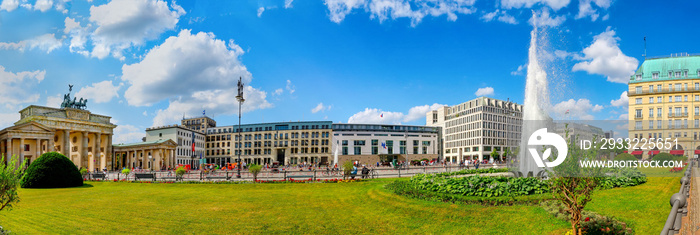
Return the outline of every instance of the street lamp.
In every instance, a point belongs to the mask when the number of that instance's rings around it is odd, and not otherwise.
[[[236,98],[239,103],[239,110],[238,114],[239,118],[238,133],[238,152],[237,173],[237,178],[241,178],[241,153],[242,149],[241,142],[242,137],[241,134],[242,129],[241,128],[241,108],[242,104],[245,100],[243,96],[243,88],[242,77],[239,77],[239,80],[237,85],[238,89],[238,94]]]

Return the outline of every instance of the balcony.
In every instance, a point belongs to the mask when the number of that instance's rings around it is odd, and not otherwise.
[[[669,118],[678,117],[688,117],[688,112],[681,112],[679,113],[669,113],[668,116]]]
[[[643,119],[643,116],[641,115],[635,115],[634,118],[637,119]]]

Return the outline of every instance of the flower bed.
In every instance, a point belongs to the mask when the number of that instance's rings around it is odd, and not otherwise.
[[[480,169],[471,169],[463,170],[452,172],[438,173],[434,175],[438,176],[443,177],[449,176],[462,175],[476,174],[480,174],[497,173],[507,172],[510,170],[507,168],[484,168]]]

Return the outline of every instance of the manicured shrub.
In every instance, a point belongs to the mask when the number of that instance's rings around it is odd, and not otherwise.
[[[75,187],[83,185],[83,179],[77,167],[65,156],[57,152],[50,152],[42,155],[28,167],[22,179],[20,184],[22,188],[56,188]]]
[[[254,179],[254,182],[257,181],[257,177],[259,173],[260,173],[262,169],[262,165],[252,164],[249,168],[249,172],[253,175]]]
[[[618,154],[614,159],[614,160],[619,161],[634,161],[638,160],[637,158],[632,155],[628,153],[620,153],[622,154]]]
[[[659,161],[687,161],[687,157],[683,156],[678,156],[672,155],[668,153],[659,153],[652,158],[652,160]]]

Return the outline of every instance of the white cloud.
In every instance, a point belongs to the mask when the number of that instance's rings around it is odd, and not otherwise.
[[[46,106],[49,107],[59,108],[61,104],[63,101],[63,95],[59,94],[58,94],[54,96],[48,96],[46,100]]]
[[[239,59],[245,52],[231,40],[227,43],[216,38],[214,34],[201,32],[196,34],[191,34],[190,30],[182,30],[177,36],[173,36],[165,40],[162,44],[151,49],[140,62],[122,67],[122,79],[128,83],[128,88],[124,94],[129,105],[136,106],[149,106],[164,100],[169,100],[169,106],[165,109],[158,110],[154,119],[154,125],[162,125],[176,123],[182,114],[194,115],[205,109],[211,113],[222,115],[237,114],[238,109],[232,108],[239,105],[236,99],[237,91],[237,80],[241,76],[244,83],[249,85],[253,77]],[[267,93],[246,85],[244,89],[244,96],[246,100],[241,109],[245,112],[272,107],[266,99]]]
[[[0,3],[0,10],[4,10],[10,12],[16,9],[19,5],[19,0],[2,0],[2,3]]]
[[[19,41],[20,42],[0,42],[0,49],[11,50],[17,50],[22,51],[27,50],[38,49],[46,52],[47,54],[54,50],[59,49],[62,45],[62,38],[60,39],[56,38],[54,34],[44,34],[31,39]]]
[[[294,93],[296,88],[295,87],[290,80],[287,80],[286,90],[289,91],[290,94],[293,94]]]
[[[628,113],[623,113],[625,114],[621,114],[618,118],[621,120],[628,120],[629,118]],[[626,124],[627,126],[629,125],[627,124]],[[624,128],[627,129],[629,128]]]
[[[416,106],[409,109],[408,114],[405,114],[401,112],[393,112],[383,111],[379,109],[373,108],[372,109],[368,108],[351,116],[348,120],[348,123],[355,123],[378,124],[400,124],[403,122],[410,122],[422,119],[424,119],[427,112],[437,109],[446,105],[436,103],[431,105]]]
[[[526,64],[522,65],[519,65],[517,69],[516,70],[511,72],[511,76],[512,75],[514,76],[523,75],[525,71],[525,68],[526,70],[528,65]]]
[[[352,13],[353,9],[363,9],[366,13],[370,13],[372,19],[377,19],[381,22],[388,19],[409,18],[412,26],[416,26],[424,17],[429,16],[436,17],[446,15],[448,20],[453,21],[457,20],[457,14],[462,14],[467,15],[475,12],[474,4],[476,0],[433,0],[429,1],[417,0],[323,0],[329,11],[329,16],[330,20],[336,23],[342,22],[347,14]]]
[[[627,84],[631,75],[633,75],[638,65],[638,60],[632,57],[627,56],[620,50],[618,42],[620,39],[615,36],[615,31],[608,27],[605,32],[595,36],[593,43],[589,46],[583,49],[583,54],[582,61],[574,65],[572,71],[585,71],[591,74],[598,74],[607,76],[607,81],[619,83]]]
[[[118,92],[121,86],[115,86],[112,81],[101,81],[103,82],[93,83],[92,85],[81,88],[75,95],[75,97],[87,99],[95,103],[105,103],[111,101],[115,97],[119,97]]]
[[[114,129],[113,142],[117,144],[124,143],[131,143],[142,142],[142,138],[145,137],[145,131],[142,130],[132,125],[119,125]]]
[[[42,12],[46,12],[47,10],[51,9],[53,5],[53,1],[51,0],[37,0],[34,6],[34,9]]]
[[[576,14],[575,19],[579,19],[587,17],[591,17],[591,21],[596,21],[598,19],[599,15],[597,11],[593,5],[593,2],[599,8],[606,9],[610,6],[611,2],[611,0],[579,0],[579,11],[577,15]],[[607,20],[608,16],[609,15],[603,16],[603,20]]]
[[[29,92],[36,90],[33,88],[44,79],[46,72],[37,70],[35,71],[24,71],[15,73],[5,70],[4,66],[0,66],[0,99],[5,106],[4,109],[14,109],[14,106],[25,103],[36,103],[39,99],[39,94]]]
[[[603,105],[595,105],[591,104],[590,100],[586,99],[578,99],[580,100],[568,99],[570,100],[563,101],[553,106],[553,112],[554,116],[563,119],[578,118],[582,120],[593,120],[594,116],[589,113],[593,112],[598,112],[603,109]],[[567,115],[567,111],[569,112]]]
[[[325,105],[322,103],[320,103],[310,111],[313,113],[317,113],[323,111],[330,110],[331,108],[331,106],[329,105]]]
[[[285,0],[285,6],[283,7],[287,8],[285,9],[292,8],[292,4],[293,0]]]
[[[115,58],[124,59],[121,51],[129,47],[141,45],[147,40],[155,39],[165,31],[174,29],[179,20],[180,16],[185,14],[184,10],[173,1],[169,9],[167,2],[160,0],[153,1],[143,0],[114,0],[104,5],[90,7],[90,21],[95,23],[97,27],[92,36],[94,47],[92,56],[102,59],[111,53]]]
[[[536,27],[555,27],[561,25],[566,19],[566,17],[562,15],[563,16],[553,16],[555,17],[550,16],[550,13],[548,9],[545,8],[538,11],[534,11],[533,15],[529,21],[530,24]]]
[[[18,112],[8,113],[1,113],[0,111],[0,130],[4,129],[7,127],[14,125],[15,122],[19,121],[20,117],[21,117],[19,113]]]
[[[482,87],[484,88],[479,88],[475,93],[475,95],[479,97],[484,96],[492,96],[494,93],[494,89],[491,87]]]
[[[494,20],[494,19],[499,21],[502,22],[510,24],[516,24],[518,23],[516,19],[505,11],[504,10],[496,9],[496,11],[490,13],[486,13],[480,17],[484,22],[489,22]]]
[[[556,11],[560,9],[569,5],[570,0],[501,0],[501,6],[506,9],[517,8],[532,8],[535,4],[540,4],[548,6]]]
[[[148,116],[147,111],[145,111],[141,114],[143,114],[143,116]]]
[[[410,108],[408,113],[404,118],[403,122],[411,122],[416,120],[425,119],[427,111],[428,112],[434,110],[436,110],[441,107],[445,106],[447,105],[435,103],[431,105],[430,105],[417,106]]]
[[[277,95],[277,96],[282,94],[283,93],[283,89],[281,88],[276,89],[273,93],[273,95]]]
[[[70,52],[78,53],[88,57],[89,54],[90,53],[84,50],[84,46],[87,40],[87,31],[85,28],[81,27],[80,23],[69,17],[66,17],[64,21],[65,25],[64,33],[69,35],[71,39],[69,47]]]
[[[357,113],[353,115],[348,119],[348,123],[353,123],[376,124],[400,124],[404,117],[404,114],[400,112],[387,112],[374,108],[375,109],[366,108],[365,110]]]
[[[265,8],[263,7],[259,7],[261,8],[258,8],[257,12],[257,16],[260,17],[261,17],[263,13],[265,10]]]
[[[628,96],[627,91],[623,91],[619,99],[615,100],[611,100],[610,104],[613,106],[618,107],[627,107],[629,103],[629,99]]]

